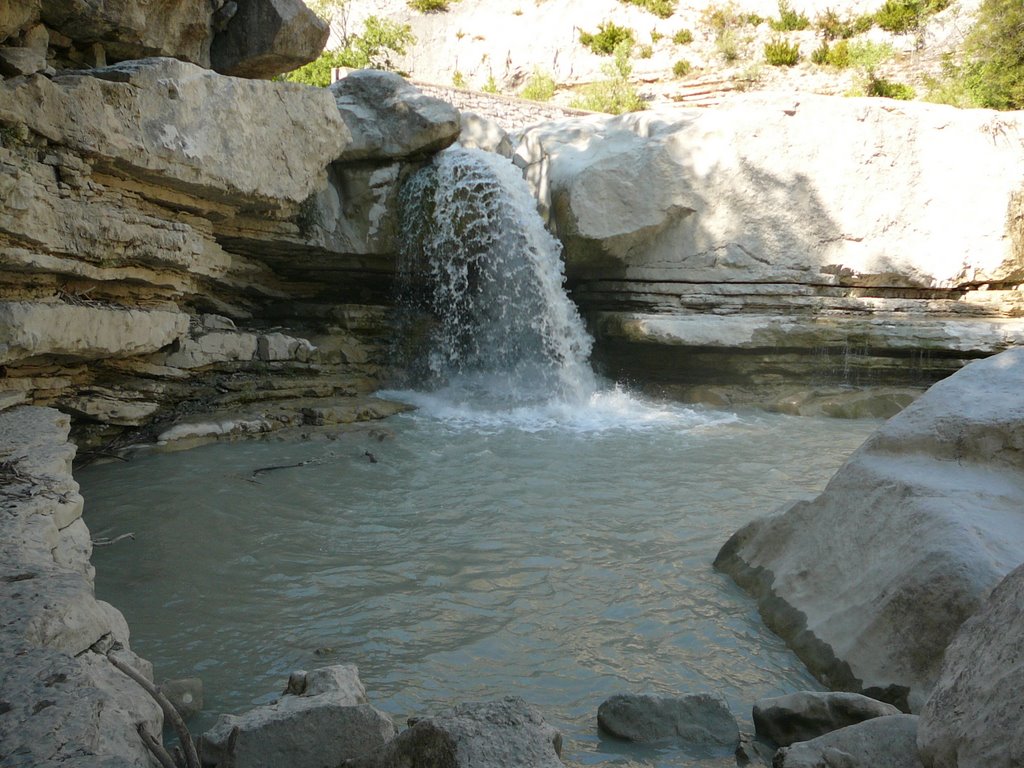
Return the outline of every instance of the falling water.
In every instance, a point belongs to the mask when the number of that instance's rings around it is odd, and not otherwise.
[[[463,396],[516,406],[544,401],[584,402],[596,391],[588,360],[592,344],[576,308],[565,294],[560,244],[545,228],[529,190],[517,169],[503,157],[473,149],[451,148],[413,176],[403,188],[401,291],[411,321],[405,338],[413,340],[405,360],[414,386],[460,392]]]

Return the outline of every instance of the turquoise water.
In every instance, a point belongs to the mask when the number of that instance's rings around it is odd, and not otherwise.
[[[392,393],[420,405],[418,411],[329,439],[301,442],[258,441],[212,445],[185,452],[138,455],[130,462],[91,467],[79,473],[93,537],[135,532],[135,540],[96,549],[97,593],[123,610],[132,628],[134,649],[154,663],[158,678],[198,675],[206,685],[206,710],[192,726],[201,731],[221,712],[237,712],[276,697],[291,671],[342,662],[356,663],[373,703],[398,720],[458,702],[520,694],[566,734],[566,762],[718,767],[736,764],[728,753],[698,756],[673,748],[639,750],[598,736],[595,720],[599,703],[616,692],[722,692],[748,731],[751,705],[758,697],[819,686],[781,642],[761,625],[753,602],[710,565],[727,536],[749,520],[817,491],[878,422],[856,422],[689,409],[640,401],[608,390],[584,405],[478,409],[450,397]],[[259,468],[301,463],[296,467],[257,472]]]

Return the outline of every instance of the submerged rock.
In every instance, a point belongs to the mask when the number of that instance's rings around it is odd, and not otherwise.
[[[632,694],[619,694],[608,699],[600,705],[597,717],[599,726],[613,736],[638,742],[653,742],[671,740],[697,745],[720,745],[734,749],[739,742],[739,728],[723,696],[703,693],[679,697]]]
[[[753,718],[757,735],[770,740],[780,746],[787,746],[795,742],[806,741],[836,730],[873,718],[901,714],[896,707],[859,694],[843,692],[826,693],[809,691],[803,691],[783,696],[759,700],[753,707]]]
[[[796,743],[791,746],[781,748],[776,754],[773,761],[773,768],[883,768],[923,768],[917,755],[916,740],[918,717],[911,715],[894,715],[876,718],[832,732],[811,740]]]
[[[432,716],[410,720],[411,726],[388,744],[368,756],[345,763],[346,768],[561,768],[561,735],[545,721],[537,710],[518,697],[507,697],[499,701],[461,704]]]
[[[790,645],[823,683],[835,689],[861,691],[907,710],[919,711],[939,676],[943,654],[961,624],[982,605],[990,590],[1024,559],[1024,520],[1019,507],[1024,494],[1024,398],[1024,347],[970,365],[939,384],[883,426],[843,465],[816,500],[797,502],[773,516],[756,520],[733,535],[716,557],[715,566],[757,597],[763,619]]]
[[[1024,765],[1024,614],[1024,568],[1023,564],[1007,576],[993,591],[986,605],[962,626],[947,650],[939,679],[922,712],[918,735],[918,744],[922,762],[929,768],[1014,768]]]
[[[306,673],[302,672],[292,674],[285,694],[275,703],[253,709],[242,715],[222,715],[214,726],[201,737],[201,752],[205,766],[229,765],[235,768],[321,768],[326,765],[334,766],[347,759],[365,754],[387,743],[397,733],[389,716],[366,703],[365,691],[353,665],[340,665]]]

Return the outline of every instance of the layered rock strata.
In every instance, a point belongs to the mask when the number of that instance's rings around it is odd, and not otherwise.
[[[150,437],[166,432],[171,422],[192,413],[249,408],[248,420],[293,425],[308,423],[309,400],[362,396],[377,388],[387,355],[398,187],[410,165],[457,138],[460,119],[453,108],[395,85],[393,74],[361,74],[367,104],[350,95],[341,111],[337,93],[298,85],[231,78],[174,59],[145,59],[92,70],[0,81],[0,265],[0,401],[55,405],[75,415],[75,437],[86,447],[122,438],[127,429],[146,428]],[[390,94],[389,140],[381,142],[380,128],[350,119],[353,113],[382,117],[382,88]],[[270,413],[259,403],[294,399],[294,409]]]
[[[525,129],[515,157],[533,187],[543,213],[564,244],[568,282],[597,339],[595,358],[611,375],[688,391],[710,384],[769,389],[797,381],[814,386],[880,384],[928,385],[967,362],[1024,341],[1024,174],[1024,119],[1020,115],[861,99],[750,96],[723,108],[574,119]]]
[[[939,384],[883,426],[839,469],[822,494],[810,501],[800,501],[774,515],[753,521],[733,535],[716,557],[715,564],[755,596],[766,624],[783,637],[822,682],[834,689],[860,692],[918,712],[939,677],[944,653],[963,622],[981,607],[992,588],[1024,559],[1024,518],[1019,501],[1024,497],[1024,407],[1024,347],[971,364]]]
[[[20,407],[0,412],[0,674],[0,764],[24,766],[155,766],[136,729],[141,725],[158,738],[162,728],[161,711],[143,689],[111,665],[104,654],[110,652],[151,679],[151,666],[130,652],[126,621],[116,609],[94,597],[90,535],[81,517],[84,503],[69,469],[76,449],[68,441],[70,418],[51,408]]]

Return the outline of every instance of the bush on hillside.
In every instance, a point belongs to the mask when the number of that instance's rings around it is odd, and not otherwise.
[[[869,14],[858,16],[840,16],[833,8],[828,8],[817,15],[814,25],[825,41],[848,39],[858,34],[868,31],[874,24],[874,17]]]
[[[680,59],[675,62],[673,66],[673,73],[676,78],[686,77],[692,70],[692,64],[688,61],[684,59]]]
[[[602,70],[610,79],[588,85],[583,88],[579,97],[573,100],[572,106],[577,108],[613,114],[620,114],[642,110],[647,106],[629,79],[632,72],[632,66],[629,61],[631,46],[628,42],[623,42],[614,50],[614,61],[602,66]]]
[[[794,66],[800,60],[799,44],[791,43],[780,37],[776,37],[765,44],[763,49],[765,61],[772,66]]]
[[[875,13],[874,18],[879,27],[888,31],[898,34],[905,34],[918,30],[928,17],[948,7],[953,0],[886,0],[882,7]]]
[[[344,48],[331,51],[325,51],[314,61],[282,76],[284,80],[323,87],[330,85],[333,68],[341,67],[354,69],[367,68],[394,70],[393,56],[405,54],[408,46],[417,42],[410,26],[371,16],[365,20],[363,35],[350,35]]]
[[[522,98],[542,102],[548,101],[554,96],[556,89],[556,83],[553,77],[543,70],[536,68],[530,78],[525,85],[520,94]]]
[[[580,43],[595,53],[601,55],[613,55],[618,47],[623,43],[627,43],[631,46],[635,41],[634,31],[630,28],[620,26],[611,21],[603,21],[598,26],[598,31],[594,33],[580,32]]]
[[[976,106],[1003,110],[1024,109],[1024,4],[1019,0],[984,0],[979,9],[976,24],[968,34],[965,44],[966,62],[962,65],[960,77]]]
[[[679,45],[685,45],[693,42],[693,33],[688,29],[679,29],[673,36],[672,39],[672,43]]]
[[[807,16],[792,9],[787,0],[778,0],[778,5],[779,19],[775,20],[770,20],[769,24],[773,30],[780,31],[801,31],[806,29],[810,26],[810,22]]]
[[[407,0],[408,6],[414,10],[424,13],[441,13],[449,11],[449,0]]]
[[[916,94],[913,88],[909,85],[873,76],[869,78],[865,90],[868,96],[889,98],[901,100],[911,100],[915,98]]]
[[[645,9],[659,18],[668,18],[674,14],[676,9],[676,0],[619,0],[625,4],[630,4],[638,6]]]

